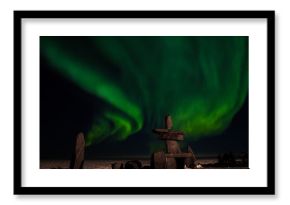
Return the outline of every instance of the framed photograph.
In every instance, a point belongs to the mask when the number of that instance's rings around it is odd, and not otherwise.
[[[14,194],[192,194],[275,194],[275,65],[274,61],[275,43],[275,11],[14,11]]]

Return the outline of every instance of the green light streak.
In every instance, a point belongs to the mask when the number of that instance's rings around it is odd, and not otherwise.
[[[222,132],[229,124],[242,105],[248,92],[248,37],[150,37],[41,37],[41,52],[56,70],[75,83],[84,90],[96,96],[96,101],[104,100],[104,104],[92,125],[87,138],[87,144],[97,143],[109,138],[120,140],[125,140],[136,132],[145,133],[155,127],[163,126],[163,116],[168,113],[172,115],[175,129],[185,131],[187,138],[193,139]]]

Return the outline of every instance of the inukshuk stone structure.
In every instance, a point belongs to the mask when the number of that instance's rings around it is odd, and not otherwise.
[[[72,159],[70,163],[70,169],[82,169],[83,167],[84,162],[85,148],[85,138],[83,133],[79,133],[75,138],[74,142],[73,153]]]
[[[153,153],[152,157],[151,158],[151,167],[157,169],[175,169],[179,168],[184,169],[182,168],[188,167],[193,168],[196,158],[193,153],[189,145],[188,147],[188,151],[186,152],[182,152],[179,145],[178,141],[183,141],[184,139],[184,133],[181,131],[175,131],[171,130],[173,125],[171,117],[169,115],[165,117],[165,130],[164,128],[158,129],[153,129],[153,132],[158,135],[160,139],[165,141],[166,149],[166,153],[162,151],[157,152]]]

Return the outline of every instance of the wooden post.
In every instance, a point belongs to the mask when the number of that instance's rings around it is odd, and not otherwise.
[[[84,162],[85,146],[85,138],[83,133],[79,133],[75,138],[73,150],[73,154],[72,159],[70,163],[70,169],[82,169],[83,167]]]

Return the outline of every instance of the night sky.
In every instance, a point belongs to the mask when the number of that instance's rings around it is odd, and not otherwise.
[[[149,157],[152,152],[164,148],[164,144],[151,132],[152,128],[164,128],[164,115],[171,114],[173,121],[173,129],[185,132],[184,147],[189,143],[199,156],[212,156],[226,152],[232,152],[237,154],[248,151],[248,37],[162,37],[158,36],[142,37],[40,37],[40,159],[70,159],[74,137],[80,132],[84,132],[86,139],[86,159]]]

